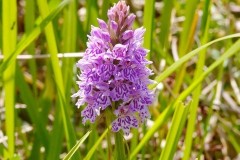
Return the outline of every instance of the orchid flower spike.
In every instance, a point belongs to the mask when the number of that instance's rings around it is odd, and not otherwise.
[[[133,29],[133,23],[136,16],[130,12],[129,8],[124,1],[120,1],[108,10],[108,21],[107,23],[100,19],[98,19],[99,27],[92,26],[90,34],[88,38],[87,48],[82,58],[78,61],[76,65],[81,71],[78,83],[79,91],[72,96],[78,98],[76,105],[79,107],[86,104],[86,106],[81,113],[83,125],[88,120],[92,123],[94,123],[97,117],[108,108],[111,106],[116,118],[112,123],[112,131],[117,132],[122,129],[126,136],[130,133],[130,128],[133,127],[137,128],[143,122],[150,117],[148,106],[153,103],[153,93],[147,88],[148,84],[152,83],[148,77],[152,74],[152,71],[146,67],[151,62],[146,59],[147,50],[142,47],[143,36],[145,29],[143,28]],[[112,106],[113,103],[117,104],[116,106]]]

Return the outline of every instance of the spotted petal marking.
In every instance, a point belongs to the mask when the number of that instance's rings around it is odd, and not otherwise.
[[[120,117],[113,121],[112,126],[112,130],[113,132],[117,132],[121,129],[122,129],[125,135],[129,135],[130,131],[131,126],[132,127],[137,128],[139,124],[138,123],[138,119],[137,121],[136,117],[129,115],[125,115],[127,116]]]

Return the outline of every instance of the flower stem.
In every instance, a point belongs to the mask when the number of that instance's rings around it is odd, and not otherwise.
[[[111,160],[112,158],[112,150],[111,135],[112,137],[111,131],[108,131],[107,135],[107,139],[108,151],[108,160]],[[106,120],[108,128],[110,128],[112,119],[112,114],[110,109],[107,109],[106,112]]]
[[[125,160],[126,158],[124,145],[123,141],[123,137],[121,133],[122,132],[116,132],[115,135],[115,143],[116,149],[115,147],[116,155],[116,159],[119,160]]]
[[[118,131],[120,132],[116,132],[114,135],[115,139],[115,155],[114,159],[119,160],[126,160],[127,158],[125,153],[125,149],[124,145],[122,132]],[[116,108],[117,109],[118,104],[114,102],[112,102],[112,106],[110,111],[110,108],[107,113],[108,117],[107,116],[107,121],[110,120],[110,124],[114,118],[113,117],[113,112]],[[110,125],[109,123],[108,125]]]
[[[118,132],[116,132],[115,135],[115,159],[118,160],[125,160],[126,158],[124,145],[123,140],[123,136],[120,131]],[[116,105],[114,101],[112,104],[112,109],[116,110],[114,109],[116,109]]]

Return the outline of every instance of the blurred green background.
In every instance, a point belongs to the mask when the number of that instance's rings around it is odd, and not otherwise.
[[[240,0],[234,0],[144,0],[126,0],[131,12],[137,15],[134,25],[135,29],[142,26],[146,28],[143,46],[150,50],[147,58],[154,62],[149,66],[155,74],[150,78],[156,81],[156,85],[148,86],[155,92],[156,100],[150,108],[151,114],[151,119],[139,129],[133,129],[131,135],[123,138],[128,159],[159,159],[163,160],[172,159],[197,159],[205,160],[226,159],[240,159],[240,43],[238,39],[240,28]],[[97,17],[107,21],[107,10],[118,0],[0,0],[0,159],[30,159],[34,160],[43,159],[62,159],[69,153],[74,155],[71,159],[115,159],[115,153],[110,154],[114,144],[108,148],[106,134],[111,137],[111,133],[106,131],[107,127],[103,116],[96,124],[82,125],[80,113],[83,107],[78,110],[75,106],[76,99],[72,99],[71,95],[79,89],[75,82],[80,71],[76,69],[75,64],[86,48],[87,37],[92,25],[97,26]],[[69,152],[72,148],[89,130],[93,131],[84,138],[74,152]],[[77,53],[67,58],[57,58],[62,53]],[[33,55],[29,60],[18,55]]]

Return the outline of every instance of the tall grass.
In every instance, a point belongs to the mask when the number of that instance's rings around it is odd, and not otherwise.
[[[16,66],[15,61],[12,65],[7,68],[3,75],[3,84],[4,92],[5,98],[4,96],[5,115],[6,119],[5,120],[6,131],[8,148],[4,151],[4,156],[10,158],[14,157],[15,149],[15,135],[14,137],[15,129],[15,64]],[[15,48],[16,47],[17,35],[17,6],[16,1],[12,0],[8,1],[3,1],[2,4],[2,51],[4,55],[6,58],[10,57],[12,52]]]
[[[85,1],[71,0],[39,0],[35,1],[29,0],[14,1],[10,0],[1,0],[0,5],[0,100],[0,159],[62,159],[66,160],[73,159],[159,159],[163,160],[168,159],[235,159],[239,158],[240,146],[239,103],[240,91],[240,63],[239,58],[240,38],[239,28],[237,28],[238,12],[230,7],[240,5],[239,2],[202,0],[180,1],[168,0],[160,1],[150,0],[141,4],[138,0],[126,1],[131,7],[131,11],[137,13],[137,20],[133,26],[137,27],[144,26],[146,30],[144,40],[144,47],[150,50],[147,58],[154,62],[149,66],[155,74],[150,77],[156,82],[148,87],[154,91],[156,101],[150,106],[151,118],[144,126],[137,129],[132,129],[130,136],[126,137],[121,134],[116,135],[117,141],[113,143],[114,136],[111,132],[111,119],[107,119],[103,116],[94,124],[81,125],[81,111],[83,107],[77,109],[71,96],[78,88],[76,83],[78,71],[75,66],[77,58],[57,58],[58,53],[84,52],[91,25],[97,26],[97,18],[107,20],[107,10],[118,0],[107,0],[99,1],[89,0]],[[30,54],[34,56],[38,54],[49,54],[51,58],[41,59],[21,60],[16,57],[20,54]]]

